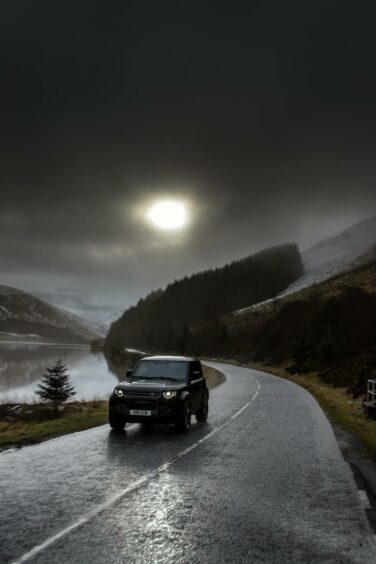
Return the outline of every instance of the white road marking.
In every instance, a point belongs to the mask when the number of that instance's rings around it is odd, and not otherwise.
[[[215,428],[209,433],[178,454],[174,458],[158,467],[132,484],[85,514],[70,525],[47,539],[42,543],[36,546],[16,560],[11,564],[18,564],[29,560],[71,532],[77,529],[110,507],[119,500],[146,484],[150,480],[168,469],[171,465],[218,433],[227,426],[252,404],[259,394],[261,386],[259,381],[253,376],[250,377],[255,380],[257,386],[257,390],[250,400],[245,404],[233,415],[221,425]]]
[[[371,504],[369,500],[368,496],[365,490],[358,490],[358,492],[362,505],[364,509],[371,509]]]

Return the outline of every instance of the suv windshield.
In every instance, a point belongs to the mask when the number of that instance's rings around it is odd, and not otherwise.
[[[185,362],[173,361],[155,361],[149,360],[147,361],[140,361],[134,371],[132,376],[148,379],[164,379],[180,381],[185,381],[187,373],[187,365]]]

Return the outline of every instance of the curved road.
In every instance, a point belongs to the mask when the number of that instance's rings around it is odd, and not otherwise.
[[[226,382],[211,392],[209,422],[205,425],[195,423],[188,435],[177,436],[172,427],[156,427],[150,431],[138,425],[129,425],[124,435],[113,434],[104,426],[15,451],[0,453],[1,519],[0,524],[0,562],[77,563],[172,563],[194,561],[207,563],[272,562],[376,562],[376,555],[371,533],[348,465],[344,462],[329,424],[315,400],[305,391],[292,383],[261,372],[217,363],[208,363],[226,374]]]

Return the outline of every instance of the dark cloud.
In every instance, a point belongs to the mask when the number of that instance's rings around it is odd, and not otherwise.
[[[376,211],[374,196],[376,128],[374,4],[326,1],[304,2],[145,1],[129,2],[77,1],[60,2],[7,0],[0,5],[1,122],[0,132],[1,152],[0,265],[5,281],[21,286],[51,288],[63,277],[69,287],[91,288],[98,301],[126,304],[152,288],[191,271],[226,262],[266,246],[294,240],[303,248]],[[145,201],[163,194],[179,196],[194,202],[194,224],[186,234],[167,238],[148,229],[135,212]]]

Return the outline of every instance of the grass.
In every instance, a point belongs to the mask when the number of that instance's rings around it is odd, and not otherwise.
[[[57,417],[53,416],[46,420],[43,407],[38,403],[28,407],[28,415],[26,419],[21,416],[14,419],[6,418],[2,417],[0,421],[0,447],[3,448],[26,445],[40,442],[52,438],[74,432],[85,430],[103,424],[107,421],[107,401],[94,401],[90,402],[73,402],[65,406],[64,412]]]
[[[345,388],[334,388],[326,384],[314,373],[309,373],[301,375],[292,375],[287,372],[283,366],[272,366],[261,364],[250,364],[249,367],[274,374],[294,382],[304,388],[312,394],[326,413],[330,421],[336,424],[349,433],[359,438],[366,447],[371,458],[376,461],[376,421],[366,418],[363,413],[362,404],[362,399],[354,399],[347,393]]]
[[[46,404],[19,404],[15,406],[4,404],[0,406],[0,448],[21,447],[71,433],[81,431],[107,423],[108,413],[108,401],[72,402],[65,405],[64,411],[55,417]],[[209,389],[213,389],[224,381],[224,375],[213,368],[204,366],[204,372]],[[15,407],[19,409],[11,414]]]

